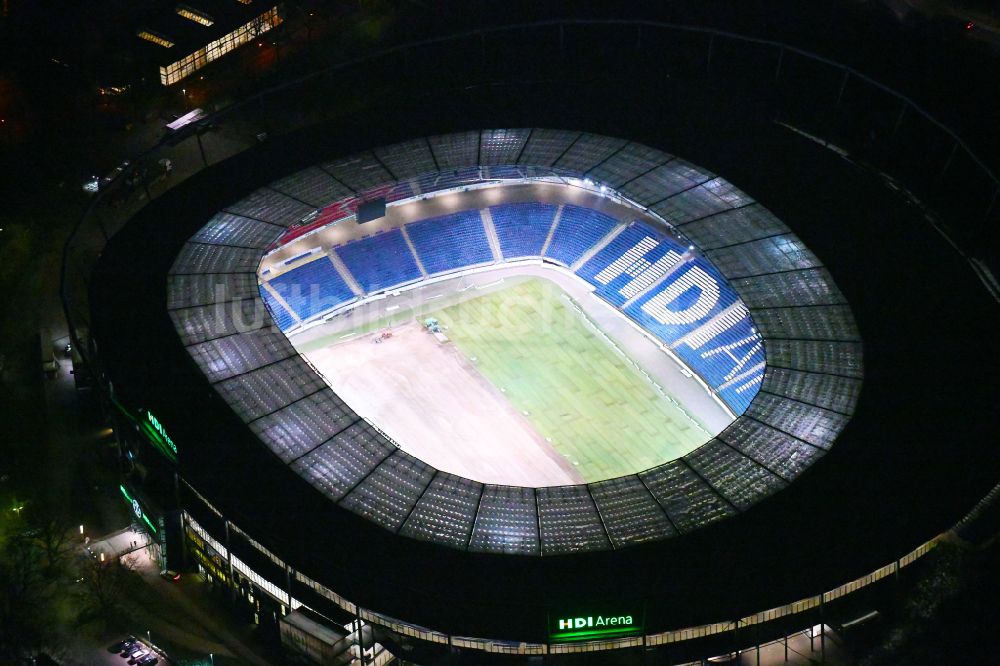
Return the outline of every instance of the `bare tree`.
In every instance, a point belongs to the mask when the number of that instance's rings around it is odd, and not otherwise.
[[[56,598],[67,590],[66,584],[70,572],[69,557],[72,547],[70,524],[66,514],[35,501],[20,501],[13,495],[0,492],[0,663],[6,657],[21,658],[35,654],[46,631],[51,631],[59,607]]]
[[[9,535],[4,539],[0,553],[0,651],[17,656],[37,645],[41,635],[41,630],[52,600],[52,587],[45,573],[44,557],[36,540],[27,533]]]
[[[72,534],[72,522],[66,514],[59,510],[54,510],[44,505],[35,505],[30,507],[27,519],[33,528],[32,533],[44,555],[47,571],[50,576],[56,576],[64,572],[70,550],[69,547]]]
[[[121,557],[113,555],[104,557],[96,556],[83,563],[81,575],[92,609],[106,622],[118,608],[127,586],[129,578],[135,572],[137,561],[136,555],[130,554]]]

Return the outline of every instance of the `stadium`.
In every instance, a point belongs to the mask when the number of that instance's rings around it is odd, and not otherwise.
[[[410,175],[422,194],[414,197],[410,180],[390,187],[383,198],[364,191],[356,198],[392,201],[380,223],[330,220],[328,212],[356,209],[342,200],[325,208],[315,221],[286,235],[304,235],[268,253],[261,269],[263,298],[279,327],[350,405],[369,403],[362,412],[398,442],[409,435],[424,454],[468,471],[479,480],[513,485],[554,486],[603,480],[652,467],[687,453],[730,423],[734,410],[744,411],[763,376],[763,346],[746,309],[715,269],[693,255],[694,246],[658,234],[653,227],[631,218],[642,209],[622,207],[621,220],[598,209],[610,205],[608,186],[566,173],[530,176],[538,167],[461,167],[448,174]],[[629,154],[608,168],[626,176],[664,164],[660,174],[631,181],[663,198],[695,186],[730,195],[730,186],[669,157],[641,147],[645,160]],[[545,147],[544,163],[571,147],[600,156],[624,142],[543,130],[507,130],[490,132],[483,142],[510,146],[510,154]],[[661,385],[679,386],[686,375],[718,396],[719,405],[697,405],[699,413],[690,417]],[[571,270],[621,313],[647,324],[638,331],[625,330],[604,311],[587,305],[587,289],[564,279]],[[578,470],[553,469],[537,435],[509,416],[515,406],[545,435]],[[375,151],[385,163],[398,164],[429,158],[420,140],[415,145]],[[688,360],[670,373],[654,357],[659,345],[674,349]],[[430,145],[479,142],[478,133],[429,139]],[[184,336],[197,333],[186,311],[178,313],[177,325]],[[640,354],[652,358],[649,369],[626,370]],[[771,241],[800,252],[800,245],[788,235]],[[455,213],[429,217],[426,207],[460,209]],[[330,250],[322,236],[337,233],[341,241]],[[433,333],[438,345],[422,343],[421,328]],[[557,203],[568,187],[578,203]],[[643,406],[617,418],[613,412],[637,403]],[[676,450],[656,450],[659,438],[675,444]],[[173,274],[189,275],[187,265],[178,263]],[[689,389],[687,404],[697,404],[698,393]],[[396,218],[415,221],[389,228]],[[610,389],[620,390],[626,397],[616,401]],[[459,354],[435,354],[436,349],[453,349]],[[767,213],[752,209],[741,214],[763,216]],[[563,347],[574,350],[550,361]],[[605,331],[620,329],[615,342]],[[560,292],[575,295],[563,304]],[[218,234],[218,222],[204,233]],[[462,409],[447,408],[465,399]],[[301,171],[291,181],[306,181]]]
[[[205,169],[152,200],[104,239],[86,288],[87,360],[123,431],[138,433],[123,454],[143,462],[126,495],[141,504],[171,566],[199,571],[230,591],[257,623],[274,623],[298,608],[355,630],[363,664],[389,654],[417,663],[642,663],[677,663],[741,651],[801,630],[838,624],[882,593],[990,488],[994,464],[982,449],[997,421],[988,397],[971,389],[990,363],[962,341],[988,336],[997,319],[996,301],[978,272],[911,193],[853,155],[879,114],[902,119],[895,97],[857,76],[765,44],[647,24],[629,77],[601,76],[619,65],[609,50],[595,64],[592,46],[624,38],[622,25],[545,25],[456,37],[405,52],[406,77],[419,79],[423,94],[401,94],[392,106],[317,123],[307,110],[284,132],[262,103],[241,108],[227,123],[267,116],[268,137],[251,149],[210,163],[195,132]],[[753,68],[774,72],[774,84],[831,93],[852,123],[807,124],[831,99],[736,85]],[[481,52],[493,56],[461,70],[470,85],[433,84],[438,64]],[[553,67],[529,82],[512,77],[527,40]],[[394,59],[345,76],[403,85]],[[271,98],[283,109],[323,98],[314,91],[281,89]],[[967,176],[979,166],[946,155],[947,166],[936,186]],[[916,131],[901,122],[887,141],[904,146]],[[672,76],[643,79],[666,66]]]

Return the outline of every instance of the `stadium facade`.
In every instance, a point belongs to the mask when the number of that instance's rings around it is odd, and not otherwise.
[[[928,550],[927,538],[946,526],[982,479],[955,491],[990,424],[976,396],[955,400],[954,387],[974,385],[976,372],[950,336],[984,330],[996,317],[976,277],[927,224],[904,224],[912,216],[830,150],[778,126],[759,108],[743,108],[727,132],[708,138],[719,119],[735,117],[720,93],[719,108],[662,101],[684,98],[605,83],[534,87],[515,100],[488,90],[449,91],[448,106],[457,116],[420,113],[426,100],[413,99],[376,119],[369,116],[299,130],[214,166],[150,203],[107,243],[90,284],[92,336],[125,432],[145,414],[155,414],[140,443],[124,443],[142,459],[143,493],[170,565],[197,568],[222,585],[258,621],[267,624],[300,604],[336,622],[371,624],[367,638],[418,664],[455,660],[640,660],[649,653],[674,662],[733,650],[849,614],[859,596],[897,577]],[[259,269],[263,254],[320,229],[343,210],[401,188],[448,182],[450,187],[507,187],[554,178],[600,186],[651,217],[639,225],[616,223],[591,259],[632,229],[653,241],[631,279],[603,284],[580,258],[525,255],[574,274],[623,311],[671,285],[670,269],[643,285],[634,304],[621,291],[672,250],[695,248],[693,264],[734,294],[662,340],[667,347],[698,330],[760,335],[765,369],[745,405],[728,395],[735,422],[688,456],[626,477],[558,488],[498,487],[434,470],[399,448],[342,403],[284,336],[328,316],[344,303],[403,284],[351,269],[351,239],[333,250],[357,285],[340,303],[289,300]],[[949,414],[954,464],[922,465],[936,449],[913,413],[932,414]],[[702,328],[738,302],[746,308],[745,325]],[[726,402],[725,387],[696,354],[685,361]],[[931,278],[914,283],[909,267],[924,262],[927,248],[938,248]],[[896,245],[874,216],[904,225],[907,242]],[[612,93],[623,104],[613,120],[595,111]],[[510,117],[525,118],[521,129],[453,131],[460,127],[511,127]],[[947,489],[932,500],[914,489],[923,482]],[[430,277],[423,250],[410,238],[415,263]],[[942,392],[931,399],[921,381],[932,375]],[[925,522],[905,519],[914,507],[930,513]],[[697,165],[705,163],[741,187],[733,186]],[[920,352],[920,368],[900,362]],[[945,292],[965,295],[951,301],[932,297]],[[581,125],[591,131],[540,129]]]

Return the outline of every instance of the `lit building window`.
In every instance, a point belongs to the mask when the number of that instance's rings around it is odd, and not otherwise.
[[[213,25],[214,21],[209,15],[186,5],[181,4],[176,6],[176,13],[181,16],[195,22],[207,27]]]
[[[152,32],[148,30],[138,30],[137,36],[147,41],[157,44],[166,48],[174,47],[174,42],[163,36]]]
[[[160,67],[160,76],[162,85],[171,85],[185,78],[218,58],[255,39],[264,33],[281,24],[283,20],[278,11],[278,7],[273,7],[251,21],[227,34],[209,43],[204,47],[171,64]]]

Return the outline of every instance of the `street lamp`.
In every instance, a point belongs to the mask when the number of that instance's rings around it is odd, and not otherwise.
[[[210,661],[212,665],[213,666],[214,666],[214,657],[212,653],[210,653]]]

